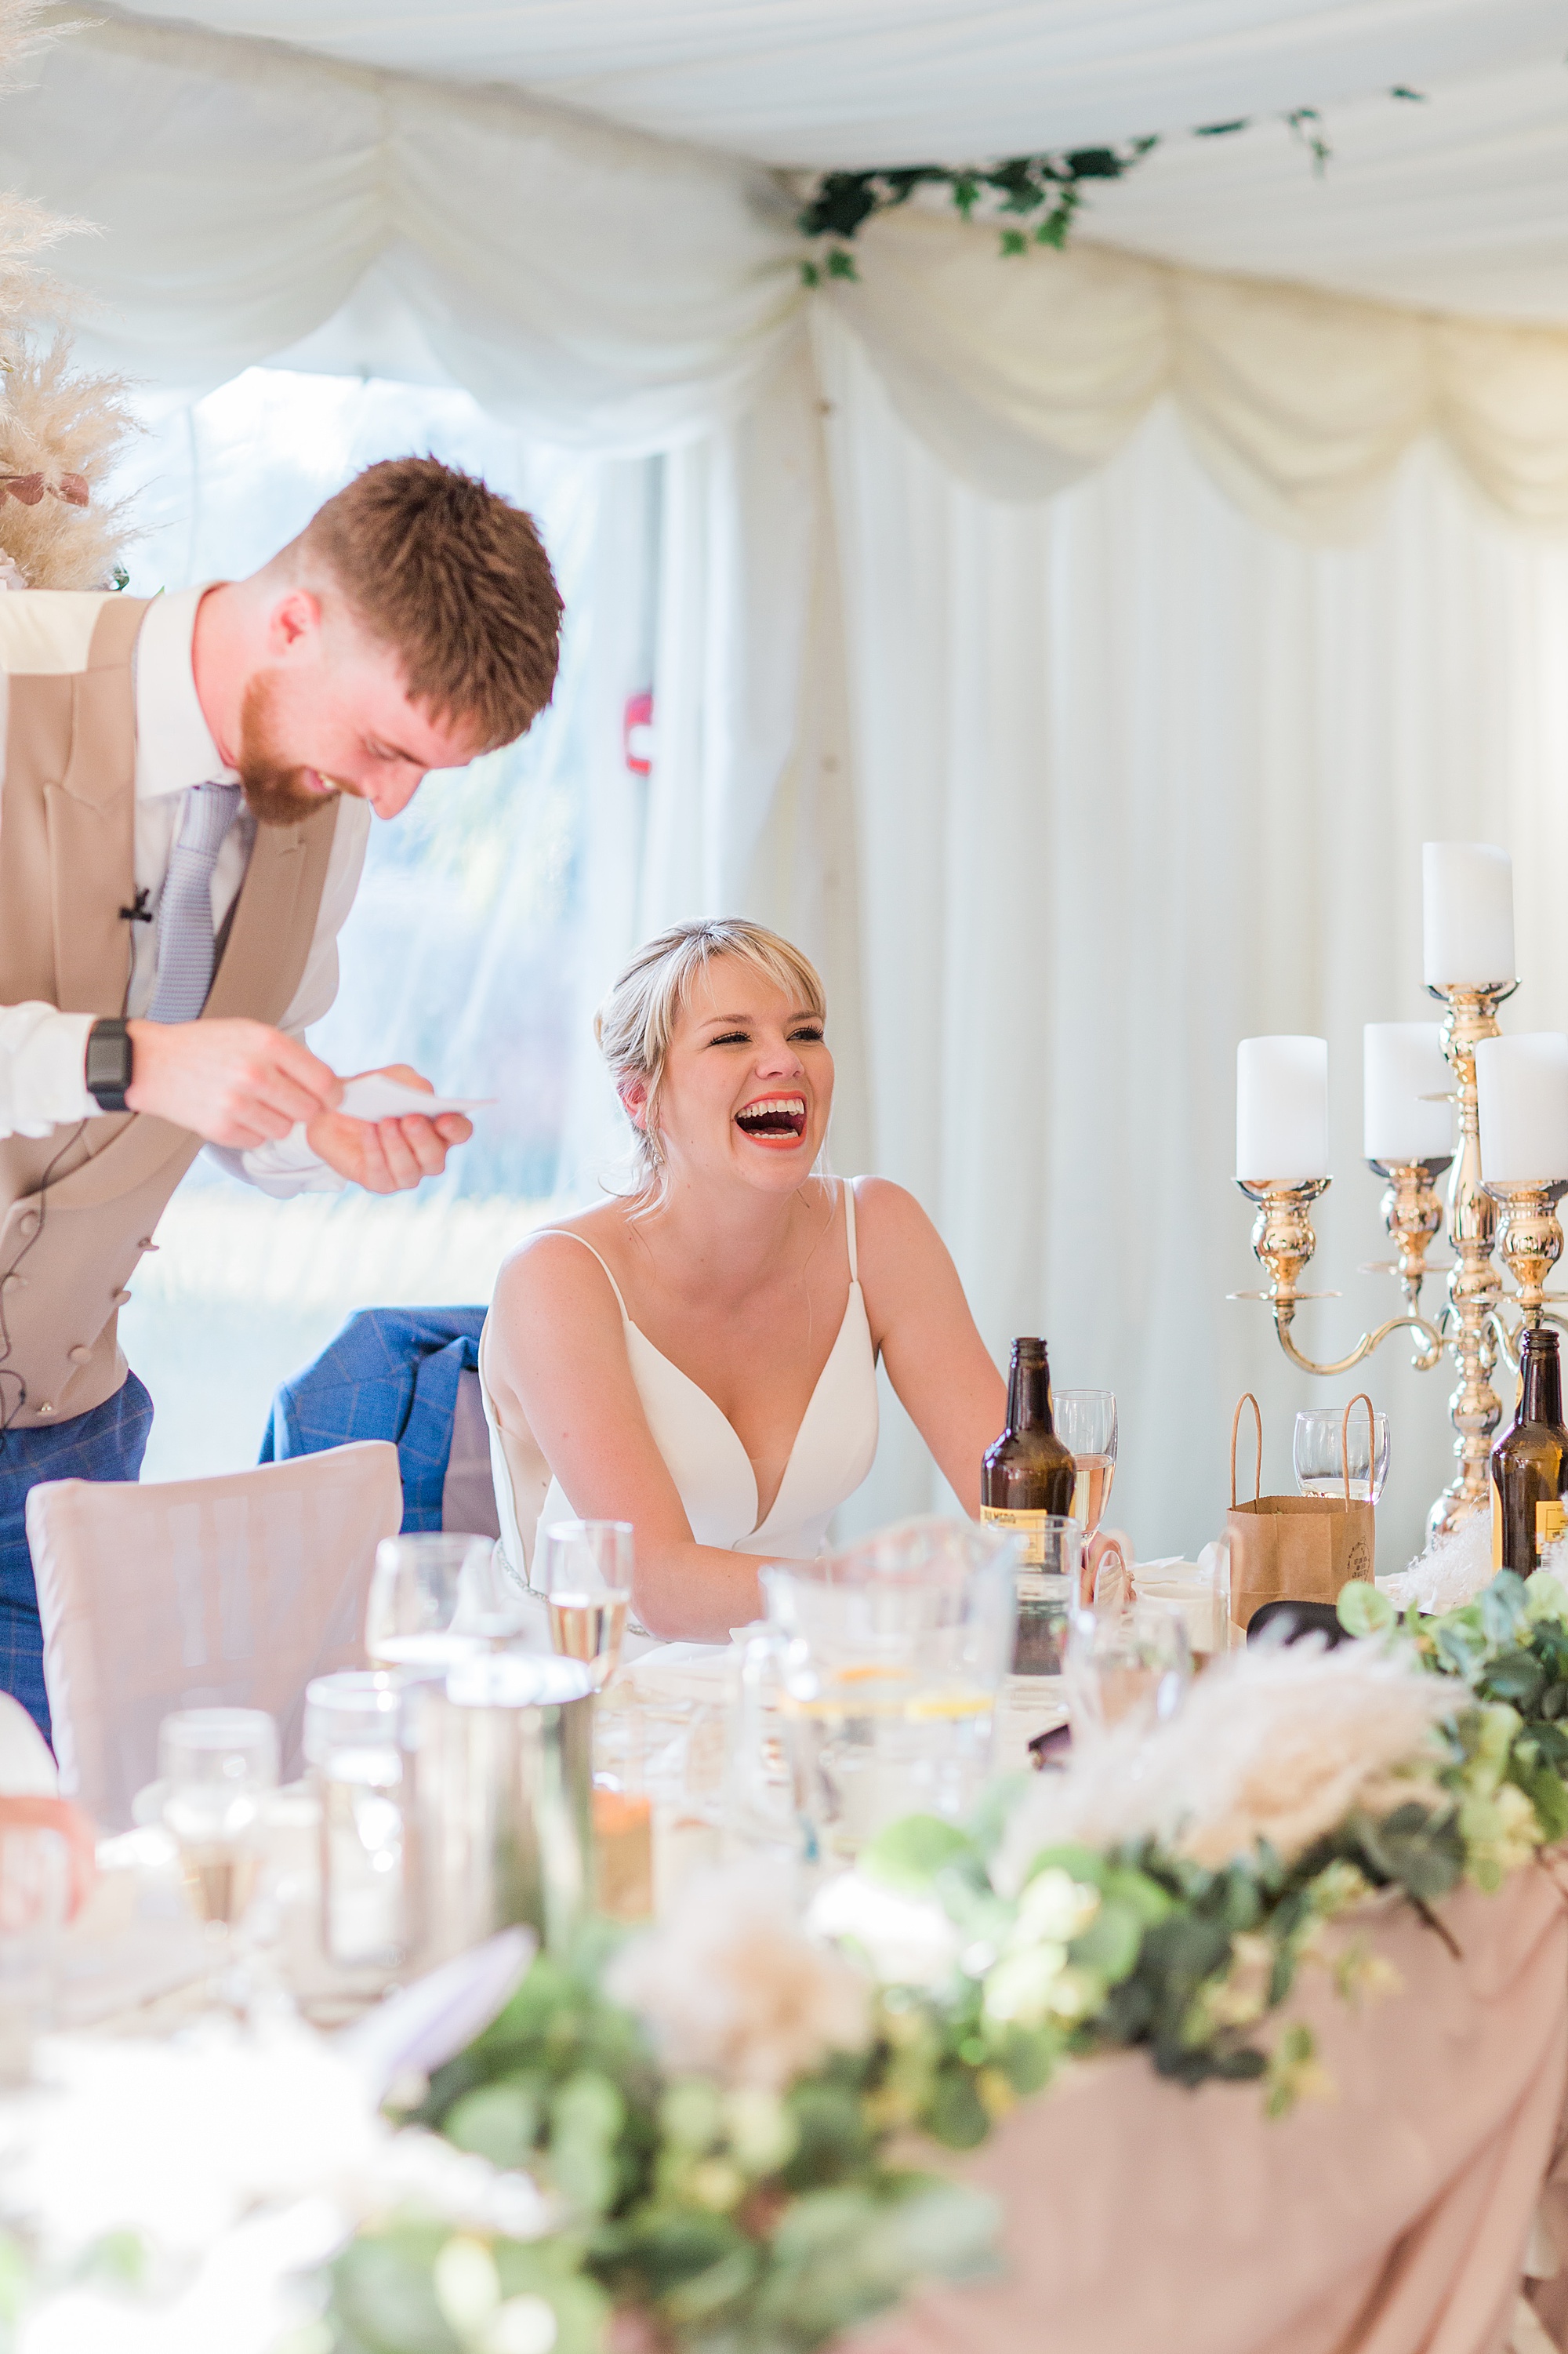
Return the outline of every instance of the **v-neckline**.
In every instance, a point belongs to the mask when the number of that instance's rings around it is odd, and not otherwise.
[[[623,1310],[628,1330],[635,1333],[641,1343],[680,1382],[685,1384],[714,1416],[736,1449],[751,1484],[754,1502],[754,1519],[746,1542],[763,1538],[784,1497],[799,1453],[800,1442],[828,1374],[843,1342],[853,1307],[861,1298],[857,1277],[852,1277],[840,1328],[805,1406],[767,1515],[762,1515],[755,1467],[734,1425],[707,1392],[653,1343],[628,1312]]]

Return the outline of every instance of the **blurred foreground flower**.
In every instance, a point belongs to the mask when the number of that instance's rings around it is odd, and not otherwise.
[[[871,1986],[860,1970],[801,1930],[790,1885],[773,1867],[759,1864],[695,1876],[684,1885],[677,1918],[635,1940],[614,1960],[606,1977],[607,1992],[643,2018],[669,2073],[707,2074],[726,2083],[776,2090],[819,2066],[830,2052],[863,2050],[871,2034]]]

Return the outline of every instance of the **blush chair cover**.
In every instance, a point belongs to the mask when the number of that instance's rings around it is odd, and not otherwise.
[[[132,1795],[156,1773],[156,1732],[162,1717],[178,1707],[219,1704],[265,1708],[279,1721],[283,1778],[298,1774],[304,1686],[313,1676],[363,1663],[363,1617],[376,1543],[398,1531],[403,1508],[397,1448],[387,1442],[362,1442],[246,1471],[192,1480],[147,1484],[69,1480],[37,1485],[27,1497],[27,1531],[37,1585],[60,1788],[107,1829],[129,1827]]]
[[[995,2283],[929,2291],[848,2339],[841,2354],[1502,2354],[1518,2329],[1530,2343],[1534,2325],[1520,2309],[1520,2275],[1544,2177],[1559,2141],[1568,2055],[1568,1910],[1548,1870],[1528,1868],[1492,1897],[1464,1890],[1439,1908],[1459,1959],[1404,1904],[1377,1908],[1366,1926],[1404,1985],[1354,2010],[1335,1997],[1326,1970],[1309,1967],[1287,2014],[1309,2020],[1335,2094],[1268,2121],[1257,2084],[1187,2090],[1157,2077],[1141,2052],[1085,2065],[1012,2114],[980,2151],[953,2169],[999,2198],[1004,2212],[1005,2273]]]

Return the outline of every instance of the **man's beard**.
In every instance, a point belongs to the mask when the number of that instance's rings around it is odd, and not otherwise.
[[[275,680],[270,673],[260,673],[252,678],[243,695],[238,769],[248,809],[261,826],[291,827],[322,809],[335,794],[309,790],[302,781],[307,770],[302,766],[287,764],[277,751],[273,733]]]

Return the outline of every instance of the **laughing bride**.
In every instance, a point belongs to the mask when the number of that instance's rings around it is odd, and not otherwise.
[[[503,1264],[481,1345],[481,1372],[493,1437],[503,1545],[519,1570],[532,1560],[534,1530],[567,1516],[630,1521],[636,1530],[635,1615],[653,1635],[715,1641],[760,1614],[757,1571],[768,1560],[812,1556],[823,1544],[830,1517],[870,1471],[878,1439],[877,1360],[966,1510],[978,1511],[980,1455],[1004,1422],[1005,1387],[980,1339],[947,1248],[912,1195],[888,1181],[820,1174],[835,1079],[821,980],[800,951],[759,926],[735,919],[683,924],[647,944],[620,975],[595,1023],[598,1040],[635,1134],[636,1189],[531,1236]]]

